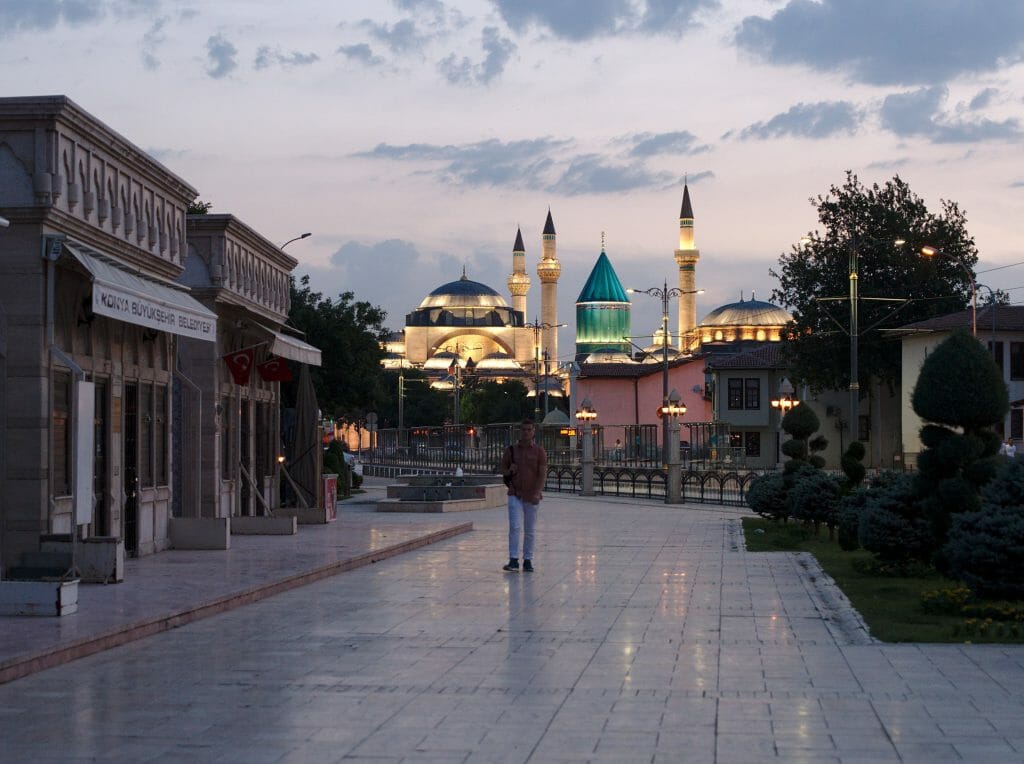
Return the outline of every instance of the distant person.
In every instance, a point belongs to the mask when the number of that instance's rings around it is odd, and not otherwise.
[[[1002,445],[1000,448],[1000,454],[1004,455],[1012,459],[1016,457],[1017,451],[1017,446],[1012,438],[1008,438]]]
[[[524,420],[521,424],[519,441],[504,451],[500,467],[503,475],[511,478],[508,482],[508,508],[509,530],[508,540],[509,560],[502,570],[511,572],[520,570],[520,534],[522,534],[522,571],[533,572],[532,559],[535,547],[536,525],[538,511],[546,478],[547,459],[545,450],[534,441],[535,425],[532,420]]]

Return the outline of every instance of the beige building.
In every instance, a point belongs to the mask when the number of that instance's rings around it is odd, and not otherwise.
[[[176,339],[183,336],[213,347],[217,332],[217,316],[176,283],[186,258],[186,206],[197,196],[195,189],[66,97],[0,98],[0,213],[11,222],[0,238],[0,302],[7,317],[6,347],[0,374],[0,569],[6,572],[27,564],[26,558],[55,536],[123,547],[130,554],[148,554],[167,547],[172,503],[171,421],[176,412],[172,393]]]

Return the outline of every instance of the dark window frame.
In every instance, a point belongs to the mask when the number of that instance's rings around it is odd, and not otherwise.
[[[1024,379],[1024,342],[1009,342],[1010,350],[1010,380],[1019,380]]]
[[[727,378],[727,405],[729,410],[743,410],[744,396],[744,382],[743,378]]]
[[[744,408],[748,410],[758,410],[761,408],[760,399],[761,380],[757,378],[746,378],[744,381]]]

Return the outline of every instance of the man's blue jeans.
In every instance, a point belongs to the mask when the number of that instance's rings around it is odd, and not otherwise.
[[[538,508],[538,504],[532,504],[522,501],[519,497],[509,496],[508,501],[509,535],[509,557],[518,559],[520,555],[520,535],[523,535],[522,558],[532,560],[535,542],[535,532]]]

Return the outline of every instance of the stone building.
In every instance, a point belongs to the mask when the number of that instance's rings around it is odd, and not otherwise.
[[[0,302],[7,317],[6,353],[0,378],[0,569],[9,571],[54,534],[122,546],[130,554],[148,554],[167,547],[173,501],[171,443],[176,338],[184,336],[212,347],[217,335],[217,316],[176,283],[186,257],[186,207],[196,196],[196,190],[67,97],[0,98],[0,213],[11,222],[0,241]]]

